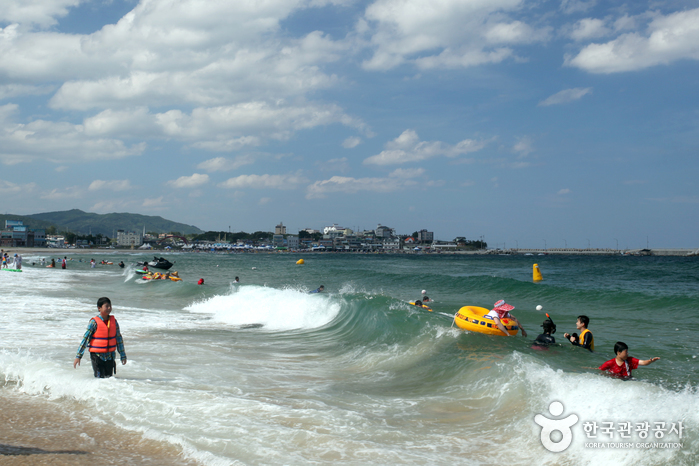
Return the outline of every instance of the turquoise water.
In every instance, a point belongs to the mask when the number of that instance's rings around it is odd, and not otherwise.
[[[0,316],[0,369],[8,388],[48,398],[58,405],[74,402],[106,422],[160,440],[182,445],[187,455],[206,464],[504,464],[695,464],[699,446],[699,372],[697,368],[699,317],[699,262],[696,258],[418,255],[170,254],[184,282],[144,282],[136,278],[131,264],[125,271],[114,265],[91,269],[83,256],[74,255],[67,271],[30,265],[40,257],[25,256],[23,274],[0,273],[4,310]],[[89,317],[96,315],[96,299],[104,295],[110,297],[125,340],[129,363],[119,367],[116,379],[94,380],[87,361],[76,371],[71,363]],[[463,305],[489,307],[500,298],[510,303],[529,336],[506,338],[464,332],[451,326],[454,313]],[[579,417],[569,449],[553,454],[543,448],[534,415],[553,417],[547,410],[552,400],[564,403],[564,418],[572,412]],[[662,360],[634,371],[635,381],[620,381],[601,375],[596,367],[613,356],[612,346],[619,340],[629,344],[631,355],[643,359],[658,356]],[[587,439],[583,422],[643,423],[666,422],[662,438],[641,439],[634,430],[627,441],[618,434]],[[573,332],[579,314],[589,315],[597,351],[593,354],[564,343],[562,333]],[[546,311],[558,325],[557,340],[563,343],[546,351],[532,350],[531,343],[538,333]],[[94,257],[132,264],[153,255],[116,253]],[[405,304],[420,297],[423,288],[434,301],[432,313]],[[39,327],[51,329],[52,338],[28,340],[25,335]],[[540,266],[545,282],[531,283],[533,258]],[[623,442],[633,446],[596,448],[588,443]],[[668,431],[671,423],[684,423],[682,438]],[[682,444],[671,448],[646,445],[650,442]],[[307,294],[323,283],[324,294]]]

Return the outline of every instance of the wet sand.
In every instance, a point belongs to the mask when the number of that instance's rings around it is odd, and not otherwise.
[[[180,448],[167,443],[144,439],[140,434],[122,430],[90,419],[86,413],[82,413],[77,405],[69,401],[54,402],[19,393],[8,387],[0,388],[0,464],[13,466],[46,465],[54,466],[139,465],[167,466],[172,465],[197,465],[194,461],[184,459]]]

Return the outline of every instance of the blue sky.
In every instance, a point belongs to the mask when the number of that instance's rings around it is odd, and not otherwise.
[[[699,194],[697,186],[699,137],[699,4],[681,1],[616,3],[591,0],[524,1],[520,0],[276,0],[240,1],[170,0],[4,0],[0,18],[0,188],[5,213],[27,214],[76,208],[96,213],[129,212],[161,216],[209,230],[270,230],[281,220],[291,232],[334,224],[370,230],[380,223],[407,234],[426,227],[440,239],[485,237],[490,246],[525,247],[699,247]]]

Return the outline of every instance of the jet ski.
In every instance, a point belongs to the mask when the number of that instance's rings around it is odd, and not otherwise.
[[[149,262],[140,262],[136,264],[139,266],[147,265],[150,268],[156,268],[166,270],[170,269],[174,265],[171,262],[161,257],[159,258],[154,256],[154,260]]]

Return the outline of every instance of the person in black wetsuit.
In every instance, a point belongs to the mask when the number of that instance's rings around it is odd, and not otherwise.
[[[543,329],[543,333],[537,336],[531,348],[538,349],[548,349],[548,346],[556,343],[555,338],[551,335],[556,332],[556,326],[551,318],[547,318],[541,325]]]

